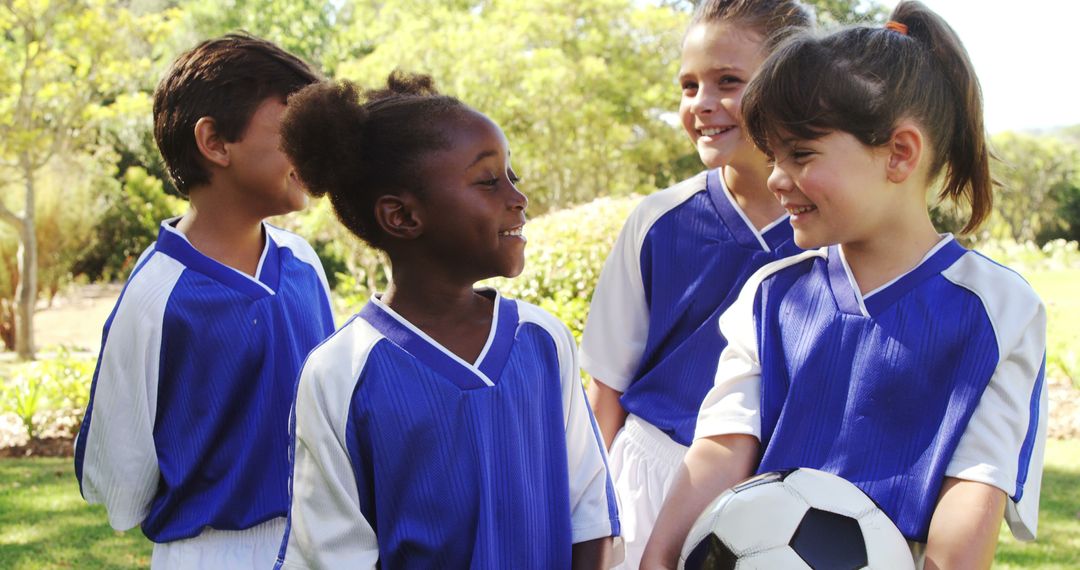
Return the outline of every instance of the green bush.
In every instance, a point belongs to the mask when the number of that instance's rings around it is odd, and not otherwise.
[[[600,198],[579,206],[550,213],[529,222],[524,229],[528,240],[525,269],[521,275],[513,279],[493,279],[488,282],[504,295],[539,305],[567,324],[579,341],[584,326],[591,298],[604,263],[622,226],[641,197],[631,196],[618,198]]]
[[[102,280],[111,281],[125,278],[144,249],[156,239],[160,223],[163,219],[180,214],[186,206],[183,200],[166,194],[161,180],[151,175],[143,167],[131,167],[125,171],[122,186],[112,179],[98,179],[97,195],[100,201],[104,203],[103,212],[90,239],[72,265],[72,273],[86,276],[93,281]]]
[[[1008,239],[979,241],[975,246],[978,251],[998,262],[1023,274],[1041,271],[1050,271],[1071,268],[1080,268],[1080,246],[1077,242],[1060,239],[1047,242],[1041,247],[1033,242],[1020,243]]]
[[[525,270],[514,279],[492,279],[483,284],[497,288],[502,294],[538,305],[555,315],[568,325],[576,338],[580,339],[594,288],[605,260],[622,226],[641,196],[601,198],[579,206],[546,214],[529,221],[525,228],[527,239]],[[366,302],[372,291],[382,291],[387,283],[388,267],[383,255],[351,238],[351,251],[346,259],[350,272],[337,275],[338,305],[348,312],[355,312]]]
[[[95,360],[72,356],[66,349],[61,349],[54,358],[15,365],[11,369],[11,378],[0,389],[0,414],[13,413],[18,417],[30,438],[45,437],[73,437],[79,428],[88,401],[93,374],[96,364]]]

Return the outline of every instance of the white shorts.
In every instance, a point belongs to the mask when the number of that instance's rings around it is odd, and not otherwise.
[[[285,517],[279,517],[242,531],[222,531],[209,528],[192,538],[154,545],[151,564],[152,570],[201,569],[256,569],[269,570],[275,565],[285,529]]]
[[[636,416],[629,414],[624,426],[615,437],[610,452],[610,468],[619,508],[621,534],[625,548],[625,558],[622,564],[615,567],[621,570],[637,570],[647,542],[664,500],[688,448],[676,442],[657,428]]]

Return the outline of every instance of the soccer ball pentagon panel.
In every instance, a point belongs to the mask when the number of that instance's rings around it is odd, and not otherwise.
[[[708,506],[694,524],[683,547],[678,566],[679,570],[822,569],[834,570],[869,568],[875,570],[913,570],[914,564],[907,542],[889,518],[858,488],[838,476],[812,469],[803,468],[788,471],[766,473],[744,481],[722,494]]]

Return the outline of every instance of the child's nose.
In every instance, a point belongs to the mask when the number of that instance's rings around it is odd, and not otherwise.
[[[691,103],[691,111],[695,114],[701,115],[710,113],[716,110],[717,104],[717,96],[705,85],[699,87],[697,92]]]
[[[523,210],[527,208],[529,202],[527,196],[522,192],[511,182],[511,195],[509,203],[511,209],[516,209]]]
[[[767,186],[773,193],[789,192],[792,188],[792,180],[778,165],[774,165],[772,171],[767,179]]]

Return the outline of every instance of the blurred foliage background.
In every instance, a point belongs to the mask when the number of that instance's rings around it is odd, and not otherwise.
[[[304,57],[330,78],[347,78],[369,86],[379,85],[394,67],[431,74],[441,88],[494,118],[506,131],[530,206],[530,255],[526,277],[499,285],[513,294],[552,309],[579,330],[601,263],[635,197],[694,174],[701,166],[674,117],[680,93],[675,82],[680,40],[694,3],[686,0],[214,0],[3,0],[0,7],[0,191],[0,344],[14,350],[20,304],[45,304],[71,282],[123,281],[141,251],[154,240],[159,220],[185,210],[166,173],[151,134],[151,93],[172,58],[201,40],[239,29],[263,36]],[[1056,239],[1076,240],[1080,235],[1080,126],[1051,132],[1000,133],[994,137],[996,177],[1002,182],[991,225],[970,241],[1007,240],[1039,246]],[[316,245],[346,312],[386,283],[384,259],[352,238],[336,223],[325,201],[317,201],[307,212],[275,221],[301,233]],[[882,21],[886,14],[880,3],[863,0],[810,0],[823,27],[862,21]],[[962,214],[942,207],[934,215],[943,230],[956,230]],[[25,255],[32,241],[33,262]]]

